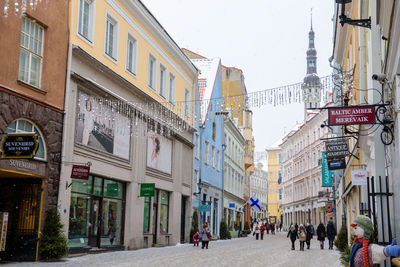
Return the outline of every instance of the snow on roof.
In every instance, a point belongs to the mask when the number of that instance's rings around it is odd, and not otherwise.
[[[202,101],[204,100],[208,100],[212,98],[213,90],[215,84],[217,72],[221,62],[220,58],[214,58],[212,59],[191,59],[194,65],[200,70],[200,74],[198,78],[199,84],[199,89],[201,105],[201,113],[202,123],[204,124],[205,122],[209,104],[210,104],[210,101]]]

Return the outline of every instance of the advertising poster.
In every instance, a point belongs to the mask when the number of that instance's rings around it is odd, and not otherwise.
[[[172,170],[171,171],[172,163],[171,165],[172,151],[172,141],[168,139],[153,132],[149,132],[147,142],[147,167],[155,169],[165,173],[171,174]]]
[[[130,143],[130,120],[125,116],[112,109],[109,105],[105,105],[101,103],[93,96],[80,91],[78,94],[79,105],[78,106],[76,132],[76,142],[99,149],[123,158],[129,159]]]

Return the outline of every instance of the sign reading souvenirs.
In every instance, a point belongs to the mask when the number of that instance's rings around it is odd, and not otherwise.
[[[73,165],[72,167],[71,178],[76,179],[88,180],[90,172],[90,168],[89,166]]]
[[[33,158],[35,155],[38,148],[38,144],[35,133],[9,133],[4,136],[1,145],[2,158]]]
[[[348,152],[348,148],[347,141],[344,139],[335,139],[337,140],[326,142],[325,143],[326,151],[326,155],[328,159],[336,157],[342,157],[349,156],[350,154],[349,150]]]
[[[344,125],[367,124],[375,124],[375,106],[357,106],[355,107],[334,107],[328,109],[328,126],[339,125]]]
[[[155,183],[144,183],[140,184],[140,197],[154,197],[155,193]]]

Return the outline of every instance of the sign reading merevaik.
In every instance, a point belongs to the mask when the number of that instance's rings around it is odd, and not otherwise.
[[[2,154],[2,158],[33,158],[35,155],[38,148],[38,144],[37,139],[35,133],[9,133],[4,136],[0,147]]]

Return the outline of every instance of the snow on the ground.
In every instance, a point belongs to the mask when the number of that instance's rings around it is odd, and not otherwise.
[[[152,248],[129,251],[110,252],[98,254],[91,254],[79,257],[70,257],[61,262],[37,262],[11,263],[3,265],[6,267],[21,266],[33,267],[44,266],[82,266],[86,267],[95,266],[120,267],[140,266],[164,266],[178,267],[181,266],[199,266],[203,267],[208,266],[260,266],[277,267],[281,266],[310,267],[337,267],[342,266],[339,259],[340,253],[336,250],[320,249],[318,241],[314,238],[311,242],[311,250],[299,251],[299,242],[296,240],[296,251],[291,251],[290,239],[286,238],[286,233],[282,232],[275,235],[265,235],[263,240],[257,240],[252,236],[245,238],[237,238],[230,240],[222,240],[210,242],[209,249],[201,249],[201,243],[198,248],[190,244],[180,244],[173,246],[158,248]],[[328,246],[327,240],[324,246]]]

